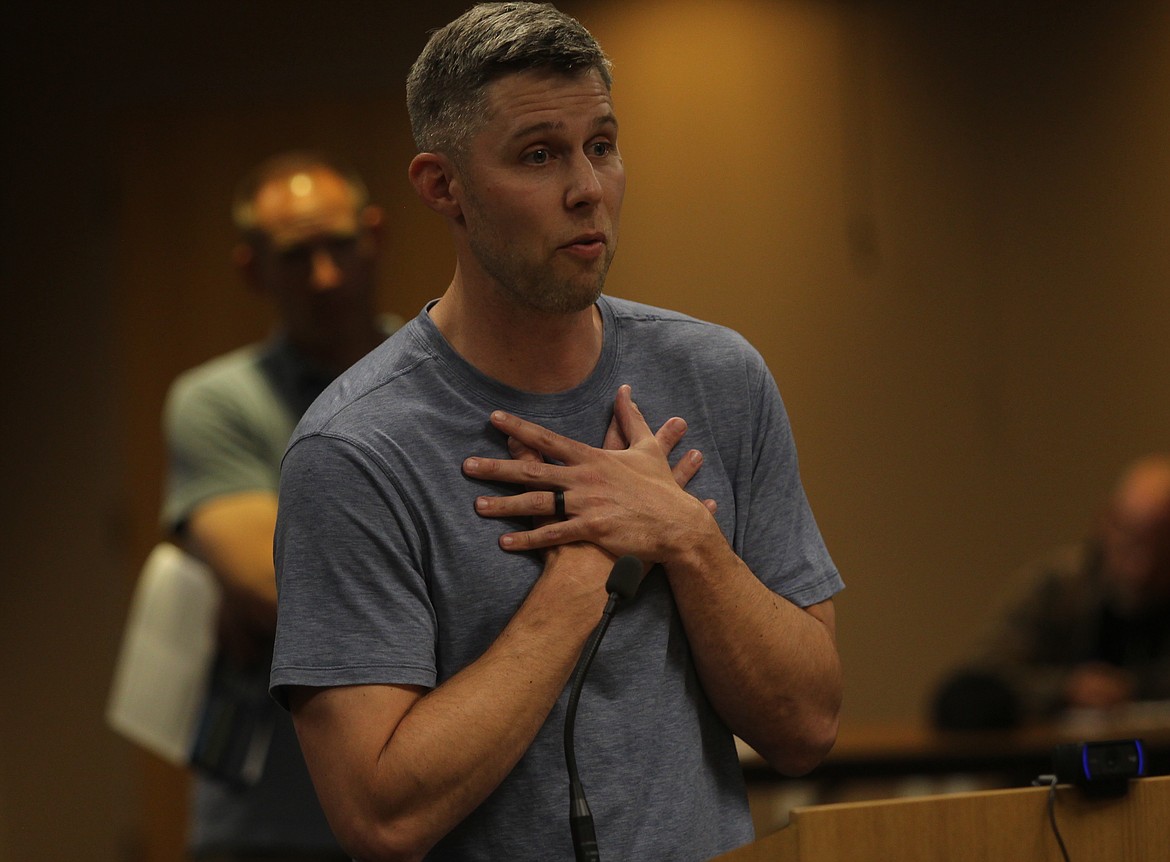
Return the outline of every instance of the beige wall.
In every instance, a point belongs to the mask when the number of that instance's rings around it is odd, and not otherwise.
[[[1170,16],[1155,6],[981,13],[973,17],[914,4],[730,3],[670,3],[626,5],[599,20],[597,30],[615,57],[631,188],[621,252],[610,284],[614,292],[675,306],[740,329],[762,350],[778,379],[792,415],[810,497],[849,587],[839,600],[842,651],[849,679],[846,719],[906,718],[920,715],[933,680],[966,651],[988,614],[988,602],[1025,556],[1081,533],[1113,475],[1127,459],[1167,443],[1170,352],[1166,347],[1170,213],[1169,121],[1159,93],[1170,69],[1158,42],[1170,34]],[[691,54],[705,63],[679,70],[670,59]]]
[[[937,674],[968,650],[996,592],[1027,554],[1080,534],[1112,476],[1128,458],[1165,444],[1170,423],[1170,243],[1170,111],[1165,110],[1170,14],[1160,2],[1064,4],[939,4],[928,2],[597,2],[572,4],[614,56],[629,190],[610,293],[673,307],[738,328],[760,348],[776,375],[792,416],[809,497],[849,587],[839,600],[840,643],[848,674],[847,720],[915,719]],[[101,710],[133,571],[153,538],[161,462],[157,412],[168,380],[183,367],[264,332],[268,316],[229,271],[225,201],[236,175],[259,157],[288,144],[326,146],[354,159],[389,212],[390,249],[381,280],[385,307],[408,315],[443,288],[452,267],[442,226],[413,201],[403,175],[408,152],[400,79],[427,30],[466,4],[455,2],[402,11],[389,4],[370,21],[293,19],[251,19],[234,28],[159,19],[145,8],[111,31],[48,16],[17,58],[10,102],[18,110],[5,183],[5,360],[11,371],[3,471],[12,488],[5,508],[0,636],[8,693],[0,712],[0,859],[169,859],[181,820],[175,776],[142,761],[102,726]],[[64,46],[69,62],[45,68],[46,51]]]

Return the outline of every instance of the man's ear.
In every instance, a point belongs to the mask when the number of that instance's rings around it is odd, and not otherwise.
[[[438,153],[423,152],[418,154],[412,159],[408,171],[408,176],[418,195],[425,205],[446,218],[459,219],[462,215],[462,209],[459,201],[458,188],[459,181],[455,173],[453,163],[445,156]]]
[[[381,233],[384,222],[384,211],[379,205],[369,204],[362,208],[358,215],[358,219],[361,227],[375,233]]]

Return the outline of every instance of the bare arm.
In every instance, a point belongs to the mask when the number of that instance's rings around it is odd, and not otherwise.
[[[208,564],[216,575],[223,589],[220,628],[221,644],[237,659],[245,662],[258,656],[259,643],[272,639],[276,625],[276,589],[272,549],[278,500],[272,492],[258,491],[232,494],[214,498],[196,507],[189,517],[181,539],[183,548]]]
[[[698,672],[710,699],[729,726],[782,772],[800,775],[818,764],[835,740],[842,688],[832,603],[826,602],[802,610],[765,587],[729,547],[707,507],[680,488],[626,387],[621,387],[614,410],[628,448],[618,451],[596,450],[504,413],[493,414],[492,422],[504,432],[564,465],[471,458],[464,469],[477,478],[564,489],[569,519],[502,536],[501,546],[515,551],[549,547],[566,542],[594,542],[614,555],[631,553],[664,566],[692,646]],[[547,493],[532,492],[508,497],[483,497],[478,502],[480,514],[499,518],[548,512]]]
[[[835,643],[835,610],[830,600],[801,609],[766,588],[725,543],[712,542],[694,547],[693,552],[665,566],[703,685],[711,701],[729,726],[779,771],[794,775],[805,774],[820,762],[835,741],[842,690],[841,671]]]

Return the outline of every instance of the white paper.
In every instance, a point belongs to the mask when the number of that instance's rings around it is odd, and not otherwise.
[[[208,567],[170,543],[161,543],[152,551],[143,568],[133,596],[105,715],[109,724],[115,731],[172,763],[186,766],[190,755],[216,649],[216,617],[221,599],[220,589]]]

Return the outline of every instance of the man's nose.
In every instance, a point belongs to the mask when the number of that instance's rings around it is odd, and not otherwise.
[[[327,249],[317,248],[312,251],[311,262],[311,283],[314,288],[321,291],[333,289],[341,285],[344,280],[344,276],[334,257]]]
[[[594,164],[583,152],[570,162],[569,186],[566,201],[567,205],[571,208],[583,205],[596,205],[602,198],[602,187]]]

